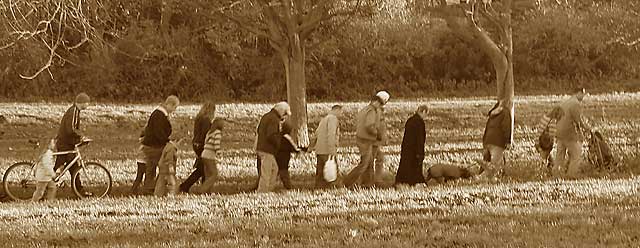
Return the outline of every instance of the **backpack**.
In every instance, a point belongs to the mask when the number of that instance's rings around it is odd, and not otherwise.
[[[615,165],[615,159],[609,146],[605,140],[601,133],[596,131],[591,133],[591,136],[588,143],[588,158],[589,162],[599,168],[611,167],[611,166]]]

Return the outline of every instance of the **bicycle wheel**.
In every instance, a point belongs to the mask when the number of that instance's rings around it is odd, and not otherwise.
[[[6,171],[3,178],[3,184],[4,190],[8,196],[14,200],[19,201],[24,201],[31,200],[32,196],[36,189],[36,182],[34,174],[34,168],[35,164],[31,162],[19,162],[10,166]]]
[[[72,187],[76,195],[81,198],[91,197],[96,198],[104,197],[106,195],[110,192],[112,185],[112,175],[104,166],[96,162],[85,162],[84,167],[80,168],[72,177]],[[76,187],[80,184],[80,188]],[[77,183],[78,179],[81,181]]]

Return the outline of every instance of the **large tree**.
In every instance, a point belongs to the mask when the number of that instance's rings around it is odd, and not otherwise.
[[[305,61],[311,35],[326,21],[347,21],[344,19],[362,12],[372,6],[374,1],[370,0],[248,0],[235,2],[220,12],[243,28],[260,37],[267,39],[280,58],[284,66],[286,78],[287,98],[292,110],[292,121],[295,127],[295,137],[301,145],[305,145],[309,142],[307,123]]]
[[[512,29],[514,13],[525,11],[536,6],[536,0],[429,0],[425,5],[415,4],[418,9],[426,10],[437,17],[445,20],[449,28],[461,38],[467,42],[476,46],[489,57],[495,70],[497,87],[496,100],[502,100],[510,111],[512,124],[514,120],[514,106],[513,102],[514,94],[513,49],[513,36]]]

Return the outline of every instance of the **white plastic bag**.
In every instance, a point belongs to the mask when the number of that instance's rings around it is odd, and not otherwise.
[[[323,174],[325,181],[329,182],[333,182],[337,179],[338,169],[336,160],[334,156],[330,155],[324,167]]]

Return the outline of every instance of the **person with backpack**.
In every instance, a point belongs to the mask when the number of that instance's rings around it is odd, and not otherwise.
[[[492,180],[496,179],[499,172],[503,169],[505,161],[504,154],[505,150],[511,149],[512,129],[511,115],[509,109],[505,108],[504,100],[499,100],[491,109],[487,114],[488,117],[482,141],[484,150],[484,156],[485,166],[484,171],[481,175],[481,178]]]
[[[566,177],[571,178],[576,178],[580,172],[582,160],[582,152],[583,130],[590,132],[591,128],[582,120],[582,102],[586,94],[585,89],[581,87],[574,91],[574,95],[559,105],[563,112],[562,116],[557,123],[557,148],[555,162],[552,172],[553,176],[559,176],[568,159],[568,167],[566,173]]]
[[[548,113],[543,116],[540,121],[538,125],[538,133],[539,131],[538,139],[535,146],[536,149],[547,166],[550,174],[553,165],[553,159],[551,155],[555,142],[555,139],[557,131],[557,123],[561,118],[563,114],[562,108],[556,106]]]

